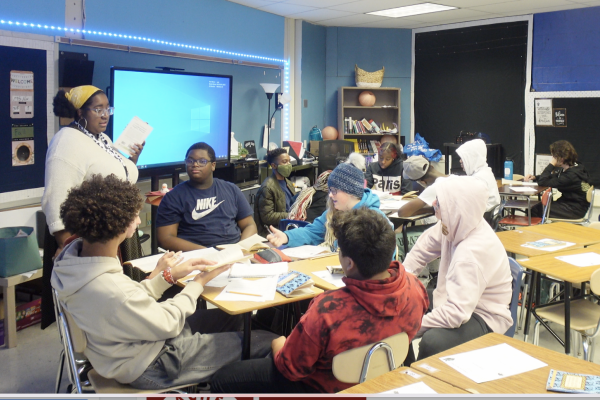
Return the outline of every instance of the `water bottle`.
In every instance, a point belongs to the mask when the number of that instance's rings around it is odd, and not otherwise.
[[[511,180],[513,179],[513,162],[510,158],[506,158],[506,160],[504,163],[504,179]]]

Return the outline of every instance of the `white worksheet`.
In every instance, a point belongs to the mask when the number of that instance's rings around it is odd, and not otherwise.
[[[314,275],[330,283],[339,288],[340,287],[345,287],[345,283],[341,280],[344,276],[345,275],[336,274],[332,274],[327,270],[322,270],[324,271],[319,271],[313,272]]]
[[[438,394],[435,391],[423,382],[419,382],[390,390],[389,391],[381,392],[381,394]]]
[[[546,366],[546,364],[507,344],[503,343],[495,346],[439,358],[442,361],[476,383],[482,383],[520,374]]]
[[[235,263],[229,271],[229,278],[248,278],[271,277],[276,277],[288,273],[288,262],[278,262],[280,263],[262,264],[249,264]]]
[[[534,242],[529,242],[522,245],[522,247],[531,248],[544,251],[557,251],[561,249],[569,247],[574,245],[575,243],[570,242],[566,242],[553,239],[541,239]]]
[[[577,255],[560,256],[554,257],[557,259],[578,267],[587,267],[600,265],[600,254],[593,252],[587,252],[589,253],[575,254]]]
[[[275,277],[270,277],[257,280],[236,279],[227,284],[220,294],[215,297],[215,300],[220,301],[240,301],[263,302],[273,300],[276,292],[277,278]]]
[[[533,193],[537,192],[537,190],[531,187],[526,186],[522,186],[514,187],[516,186],[511,186],[510,189],[511,191],[523,193]]]

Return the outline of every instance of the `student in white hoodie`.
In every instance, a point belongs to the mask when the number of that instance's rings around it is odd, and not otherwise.
[[[460,162],[461,166],[468,176],[472,176],[482,181],[486,185],[488,192],[488,196],[485,211],[491,211],[494,207],[500,203],[500,199],[496,179],[491,169],[487,163],[487,147],[485,143],[482,139],[474,139],[461,145],[456,151],[460,158]]]
[[[503,334],[513,324],[509,308],[512,292],[512,278],[506,253],[499,239],[483,218],[488,193],[482,181],[472,177],[458,177],[437,183],[437,198],[433,203],[438,223],[421,235],[403,263],[407,271],[417,274],[431,261],[440,257],[440,263],[437,286],[433,293],[433,310],[424,316],[418,336],[423,335],[419,347],[418,359],[423,359],[490,332]]]
[[[176,385],[193,384],[205,381],[222,366],[241,359],[242,332],[221,332],[236,324],[227,322],[227,316],[218,310],[196,310],[197,301],[207,282],[226,270],[228,266],[206,271],[207,265],[215,263],[198,258],[177,264],[171,255],[162,258],[149,278],[139,283],[124,275],[117,254],[119,243],[136,232],[142,201],[136,186],[113,175],[105,177],[96,175],[70,191],[60,210],[60,216],[67,230],[80,237],[68,244],[56,259],[51,281],[64,308],[72,315],[77,326],[85,333],[88,344],[84,353],[99,374],[140,389],[160,389]],[[252,340],[252,357],[265,357],[270,351],[270,343],[277,335],[256,331]],[[163,302],[157,302],[164,291],[194,270],[201,271],[179,294]]]

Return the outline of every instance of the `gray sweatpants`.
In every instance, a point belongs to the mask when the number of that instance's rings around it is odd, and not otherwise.
[[[189,317],[182,331],[177,337],[167,340],[162,350],[141,376],[129,385],[139,389],[161,389],[179,385],[194,384],[207,381],[221,367],[241,359],[243,333],[239,331],[233,332],[201,333],[199,318]],[[271,352],[271,342],[278,336],[270,332],[257,330],[252,332],[251,347],[251,358],[258,358],[265,357]],[[201,310],[210,312],[220,310]],[[228,317],[223,313],[223,318]]]

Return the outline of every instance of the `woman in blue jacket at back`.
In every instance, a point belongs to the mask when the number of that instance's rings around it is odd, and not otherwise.
[[[364,189],[364,173],[353,165],[348,163],[344,163],[337,166],[330,175],[328,181],[329,197],[327,210],[311,224],[304,227],[283,232],[270,226],[272,233],[266,237],[276,247],[286,244],[290,247],[295,247],[303,245],[321,245],[333,251],[337,248],[335,236],[329,226],[333,214],[340,211],[346,211],[356,208],[365,207],[379,211],[380,203],[378,196],[372,193],[370,189]]]

